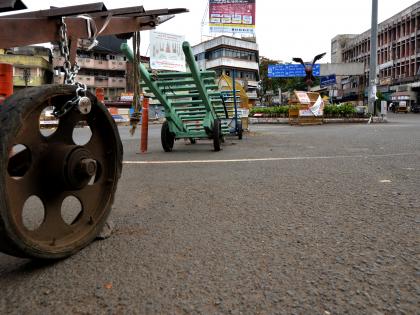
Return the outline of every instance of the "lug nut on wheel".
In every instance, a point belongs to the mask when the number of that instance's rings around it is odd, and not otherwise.
[[[88,158],[86,159],[81,160],[80,165],[82,173],[83,174],[90,177],[94,175],[95,175],[97,168],[96,161],[92,159]]]

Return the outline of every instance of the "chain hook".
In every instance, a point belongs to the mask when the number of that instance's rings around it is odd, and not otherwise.
[[[64,71],[65,75],[63,84],[76,86],[76,94],[74,98],[68,101],[60,108],[56,108],[53,113],[58,119],[63,116],[76,106],[82,114],[88,114],[91,109],[91,103],[90,98],[86,97],[87,87],[86,85],[76,81],[76,77],[80,68],[76,61],[72,67],[70,60],[70,55],[67,26],[65,22],[65,18],[63,16],[61,19],[60,31],[59,29],[60,40],[59,45],[61,54],[64,59],[63,66]],[[77,45],[77,43],[72,43]]]

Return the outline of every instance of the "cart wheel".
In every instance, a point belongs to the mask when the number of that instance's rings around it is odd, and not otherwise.
[[[170,132],[169,125],[168,121],[165,121],[162,126],[161,133],[161,140],[162,146],[165,152],[171,152],[173,148],[175,139],[174,135]]]
[[[121,175],[123,148],[117,128],[108,110],[88,92],[92,107],[89,114],[83,115],[77,109],[73,109],[59,119],[57,130],[48,136],[40,126],[40,115],[46,107],[54,106],[58,109],[75,96],[75,86],[47,85],[45,86],[26,89],[11,96],[0,107],[0,251],[14,256],[43,259],[58,259],[70,256],[89,244],[100,232],[110,212],[118,182]],[[83,139],[74,135],[86,131]],[[81,125],[85,125],[84,129],[75,129]]]
[[[190,143],[192,144],[196,144],[196,139],[192,138],[189,138]]]
[[[242,122],[238,122],[238,139],[241,140],[242,140],[243,136],[243,133]]]
[[[221,130],[221,124],[219,119],[215,119],[214,121],[213,130],[213,139],[214,149],[216,152],[221,150],[221,145],[223,138]]]

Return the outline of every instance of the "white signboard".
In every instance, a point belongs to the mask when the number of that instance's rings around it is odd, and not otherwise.
[[[249,116],[249,110],[247,109],[238,108],[237,111],[237,116],[238,118],[247,117]]]
[[[376,101],[377,97],[377,89],[376,85],[372,85],[374,86],[371,86],[370,91],[370,92],[369,98],[371,99],[375,99]]]
[[[381,101],[381,115],[386,116],[387,114],[387,101]]]
[[[314,116],[313,112],[309,109],[305,109],[303,110],[299,110],[299,116],[302,117],[312,117]]]
[[[154,31],[150,31],[150,65],[153,70],[162,70],[177,71],[186,72],[186,66],[185,57],[182,48],[182,44],[186,38],[183,36],[158,32]]]
[[[322,100],[321,96],[318,96],[318,98],[314,105],[308,108],[309,109],[299,110],[299,116],[303,117],[312,116],[318,117],[323,115],[324,103],[323,98]]]
[[[324,103],[322,98],[320,97],[322,96],[318,96],[318,98],[314,105],[308,109],[313,113],[314,116],[321,116],[323,115]]]
[[[308,95],[304,92],[295,92],[296,95],[298,99],[301,104],[310,104],[310,99]]]

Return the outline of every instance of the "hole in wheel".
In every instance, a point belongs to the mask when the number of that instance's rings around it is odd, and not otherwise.
[[[53,115],[55,108],[54,106],[48,106],[42,110],[39,120],[39,126],[40,132],[44,137],[48,137],[52,135],[56,132],[60,120]]]
[[[96,171],[94,175],[91,178],[88,184],[89,186],[93,185],[98,182],[102,174],[102,169],[101,165],[97,160],[96,162]]]
[[[79,199],[73,196],[67,196],[63,201],[61,209],[61,215],[64,222],[69,225],[73,225],[76,224],[82,215],[83,209],[82,205]]]
[[[29,169],[31,165],[31,161],[32,157],[29,148],[22,144],[15,144],[9,153],[8,170],[9,176],[14,177],[12,178],[18,179],[22,177],[26,174]]]
[[[22,222],[25,228],[30,231],[34,231],[40,228],[45,218],[45,208],[43,203],[39,197],[33,195],[27,199],[23,207],[22,214]]]
[[[73,131],[72,137],[75,144],[81,146],[85,145],[89,142],[92,137],[92,132],[90,128],[86,123],[85,121],[80,121],[76,126]]]

